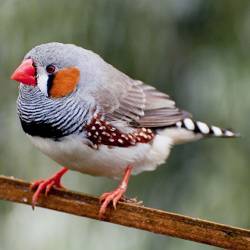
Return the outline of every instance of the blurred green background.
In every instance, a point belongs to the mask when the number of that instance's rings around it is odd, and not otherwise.
[[[224,127],[232,127],[243,134],[241,138],[232,140],[214,139],[183,145],[174,148],[166,166],[162,166],[153,172],[148,172],[132,178],[127,196],[136,196],[148,206],[245,228],[250,228],[250,169],[250,45],[250,1],[220,0],[222,1],[198,0],[80,0],[42,1],[0,0],[0,81],[1,85],[0,98],[0,174],[9,175],[28,180],[49,176],[59,169],[58,165],[33,148],[21,129],[16,113],[17,84],[9,80],[10,75],[27,51],[37,44],[52,41],[74,43],[99,53],[104,59],[132,77],[153,85],[168,93],[177,101],[177,105],[193,113],[195,118]],[[213,249],[215,248],[170,237],[160,236],[137,230],[37,208],[34,213],[30,207],[0,201],[0,250],[43,249],[107,249],[111,250],[124,249],[179,249]],[[115,187],[116,181],[69,172],[63,179],[64,185],[74,190],[98,195]]]

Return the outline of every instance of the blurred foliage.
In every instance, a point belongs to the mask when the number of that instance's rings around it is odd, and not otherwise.
[[[29,180],[50,175],[58,168],[57,164],[46,158],[32,146],[22,131],[16,115],[15,100],[17,96],[17,85],[9,80],[10,75],[27,51],[37,44],[52,41],[74,43],[99,53],[107,61],[134,78],[142,80],[157,87],[173,96],[179,107],[186,109],[193,113],[195,118],[226,127],[232,127],[241,132],[242,137],[234,140],[212,139],[179,146],[174,149],[167,165],[160,167],[157,171],[144,173],[132,179],[129,191],[130,196],[136,196],[143,200],[146,205],[201,218],[242,227],[250,227],[249,165],[250,159],[250,134],[249,130],[250,98],[250,1],[239,1],[227,0],[215,1],[205,0],[80,0],[42,1],[0,0],[0,80],[1,84],[0,99],[0,174],[10,175]],[[100,249],[104,247],[110,249],[214,249],[212,247],[117,226],[40,209],[32,212],[31,208],[0,201],[0,250],[17,249]],[[77,190],[94,194],[99,194],[112,188],[117,184],[113,181],[72,172],[63,179],[67,187]]]

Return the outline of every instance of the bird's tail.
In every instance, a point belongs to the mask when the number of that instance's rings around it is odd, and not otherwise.
[[[177,122],[174,126],[168,128],[163,132],[168,134],[167,135],[173,139],[174,144],[184,143],[186,142],[195,140],[206,137],[216,137],[227,138],[231,138],[240,137],[239,133],[235,133],[233,130],[229,129],[225,129],[215,126],[206,124],[205,122],[197,121],[194,120],[190,118],[186,118],[182,120]]]

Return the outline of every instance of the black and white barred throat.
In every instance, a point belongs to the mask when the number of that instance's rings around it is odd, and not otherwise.
[[[51,138],[57,140],[65,136],[72,134],[77,134],[81,132],[83,127],[86,123],[86,117],[89,109],[86,104],[82,103],[78,98],[73,98],[69,97],[57,99],[52,99],[47,97],[37,88],[26,86],[20,86],[19,96],[17,102],[17,109],[18,113],[21,123],[24,132],[32,136],[39,136],[45,138]]]

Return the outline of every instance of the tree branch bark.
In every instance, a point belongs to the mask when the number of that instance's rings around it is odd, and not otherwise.
[[[148,231],[159,234],[171,236],[216,246],[222,248],[243,250],[250,249],[250,231],[248,230],[215,223],[167,212],[128,203],[119,202],[116,210],[109,208],[103,220],[109,222]],[[84,194],[63,190],[53,189],[48,197],[41,195],[37,206],[51,209],[76,215],[92,218],[98,220],[98,213],[100,206],[98,198]],[[0,176],[0,199],[26,204],[30,206],[33,193],[29,188],[31,184],[11,177]]]

